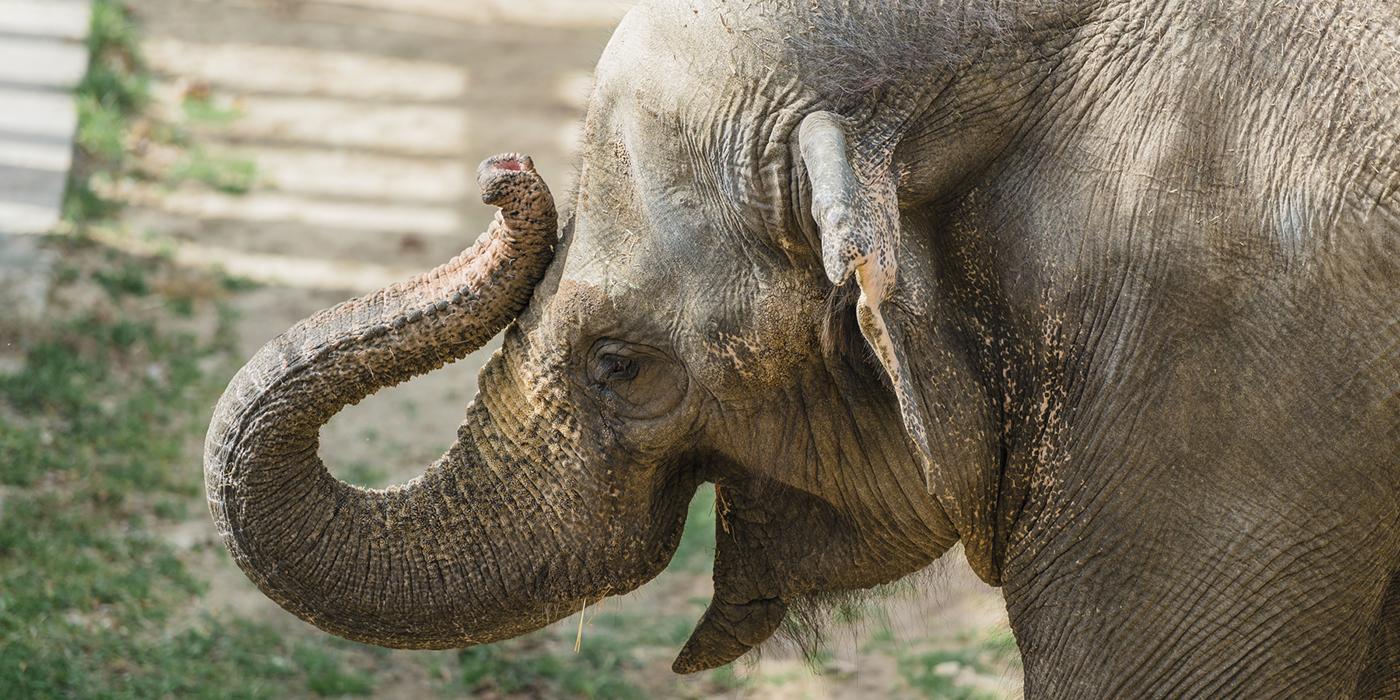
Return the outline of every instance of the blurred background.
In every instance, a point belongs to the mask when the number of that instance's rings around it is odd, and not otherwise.
[[[999,594],[974,579],[957,550],[927,575],[834,611],[823,648],[807,655],[778,642],[726,669],[679,678],[668,667],[709,599],[714,524],[712,491],[696,496],[680,551],[667,571],[649,585],[531,635],[487,648],[442,652],[389,651],[334,639],[280,610],[244,579],[218,542],[203,499],[201,441],[214,401],[234,371],[266,341],[313,312],[437,265],[469,245],[494,212],[479,203],[473,173],[479,160],[503,150],[530,153],[556,193],[566,193],[592,67],[630,1],[601,0],[0,0],[0,697],[767,698],[998,698],[1019,696],[1020,667]],[[323,432],[322,454],[340,479],[376,487],[408,480],[447,449],[492,345],[460,363],[373,397],[339,415]]]

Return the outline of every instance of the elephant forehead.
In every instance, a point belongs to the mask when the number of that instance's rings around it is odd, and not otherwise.
[[[550,308],[550,314],[556,322],[577,324],[596,318],[606,308],[606,296],[601,286],[593,281],[566,277],[560,281]]]
[[[666,344],[667,336],[677,328],[686,324],[686,303],[674,291],[643,279],[630,279],[625,270],[613,270],[603,277],[562,278],[533,332],[535,344],[555,348],[560,352],[579,352],[587,349],[588,344],[598,337],[614,337],[636,342],[660,345]]]

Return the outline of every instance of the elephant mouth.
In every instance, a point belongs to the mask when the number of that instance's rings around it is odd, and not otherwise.
[[[677,673],[686,674],[715,668],[730,663],[767,640],[780,626],[786,615],[788,604],[778,597],[744,600],[731,598],[729,593],[717,589],[709,606],[671,667]]]
[[[805,611],[809,604],[821,605],[823,592],[853,591],[878,586],[927,565],[947,550],[945,545],[919,555],[905,551],[884,553],[873,549],[846,515],[806,492],[776,482],[729,474],[715,482],[718,516],[715,531],[714,593],[709,605],[672,665],[676,673],[691,673],[727,665],[771,638],[794,608]],[[868,566],[870,561],[883,561],[887,566]]]
[[[774,538],[781,539],[785,536],[774,527],[778,525],[757,507],[750,491],[753,484],[738,480],[720,480],[715,485],[718,515],[715,530],[714,592],[710,603],[674,662],[673,671],[684,674],[711,669],[730,663],[769,639],[781,625],[789,609],[785,579],[772,566]]]

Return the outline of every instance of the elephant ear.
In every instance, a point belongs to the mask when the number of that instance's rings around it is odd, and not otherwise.
[[[886,154],[870,160],[852,156],[842,118],[828,112],[817,112],[804,117],[798,132],[799,149],[811,189],[812,215],[820,232],[821,258],[826,275],[833,285],[841,286],[853,278],[858,285],[857,318],[863,337],[874,351],[895,392],[906,432],[922,457],[926,474],[932,470],[926,417],[915,390],[905,352],[904,334],[897,324],[887,323],[886,304],[895,290],[900,229],[897,181]]]

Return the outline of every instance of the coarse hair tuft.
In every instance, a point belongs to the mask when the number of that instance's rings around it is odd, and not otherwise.
[[[949,581],[949,556],[962,556],[957,549],[936,560],[923,569],[891,583],[863,590],[811,594],[791,601],[783,623],[772,639],[758,648],[758,653],[784,651],[797,653],[813,670],[820,671],[823,658],[841,634],[849,636],[848,642],[857,643],[864,636],[882,629],[904,633],[920,633],[926,630],[908,629],[927,622],[921,619],[897,619],[890,615],[891,610],[918,603],[919,598],[940,598]],[[899,627],[896,631],[886,628]]]

